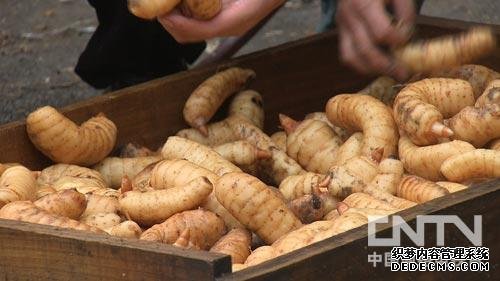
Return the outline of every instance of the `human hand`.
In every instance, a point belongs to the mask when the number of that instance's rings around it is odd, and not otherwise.
[[[401,65],[390,55],[382,50],[383,47],[394,47],[400,45],[409,39],[415,17],[415,8],[413,0],[339,0],[336,20],[339,30],[340,57],[343,62],[349,65],[362,74],[380,73],[391,76],[401,81],[407,78],[409,74],[405,68]],[[392,4],[397,24],[393,23],[385,8],[385,4]]]
[[[282,4],[286,0],[222,0],[222,8],[219,14],[212,19],[207,21],[203,21],[183,16],[177,8],[167,15],[158,18],[158,20],[169,33],[180,43],[184,43],[197,42],[217,37],[236,36],[240,36],[249,30],[265,17]]]

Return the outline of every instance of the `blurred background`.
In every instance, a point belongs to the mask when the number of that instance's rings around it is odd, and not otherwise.
[[[0,124],[25,118],[27,114],[40,106],[49,105],[60,107],[101,94],[104,91],[94,89],[80,80],[73,70],[78,58],[96,27],[97,23],[94,11],[85,0],[26,0],[22,1],[0,0],[0,64]],[[314,34],[320,17],[320,0],[289,0],[285,5],[246,46],[235,55],[237,56],[305,37]],[[422,10],[422,14],[431,16],[485,23],[500,24],[500,0],[426,0]],[[220,42],[216,39],[209,42],[206,52],[211,52]]]

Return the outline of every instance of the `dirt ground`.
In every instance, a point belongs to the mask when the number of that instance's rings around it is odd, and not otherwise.
[[[96,27],[97,23],[93,9],[84,0],[38,0],[22,1],[0,0],[0,63],[0,93],[2,97],[0,104],[0,124],[24,118],[26,114],[39,106],[48,105],[59,107],[103,93],[99,90],[95,90],[80,80],[73,70],[79,56]],[[277,14],[237,55],[244,54],[314,34],[320,13],[319,0],[290,0]],[[486,23],[500,24],[500,0],[426,0],[422,13],[428,15]]]

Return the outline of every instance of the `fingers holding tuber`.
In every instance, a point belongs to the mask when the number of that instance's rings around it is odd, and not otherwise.
[[[440,37],[421,42],[413,43],[407,45],[396,50],[395,55],[396,59],[398,60],[413,73],[428,72],[472,62],[477,59],[482,57],[494,50],[496,43],[495,37],[491,29],[486,27],[475,27],[464,33],[457,35]]]

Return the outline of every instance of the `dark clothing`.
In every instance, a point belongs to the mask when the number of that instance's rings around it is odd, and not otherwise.
[[[180,44],[156,21],[147,21],[136,17],[128,11],[127,0],[89,0],[90,4],[96,9],[99,25],[79,59],[75,72],[85,81],[96,88],[104,88],[111,87],[113,90],[136,84],[187,69],[187,64],[194,62],[205,48],[205,42],[194,44]]]

